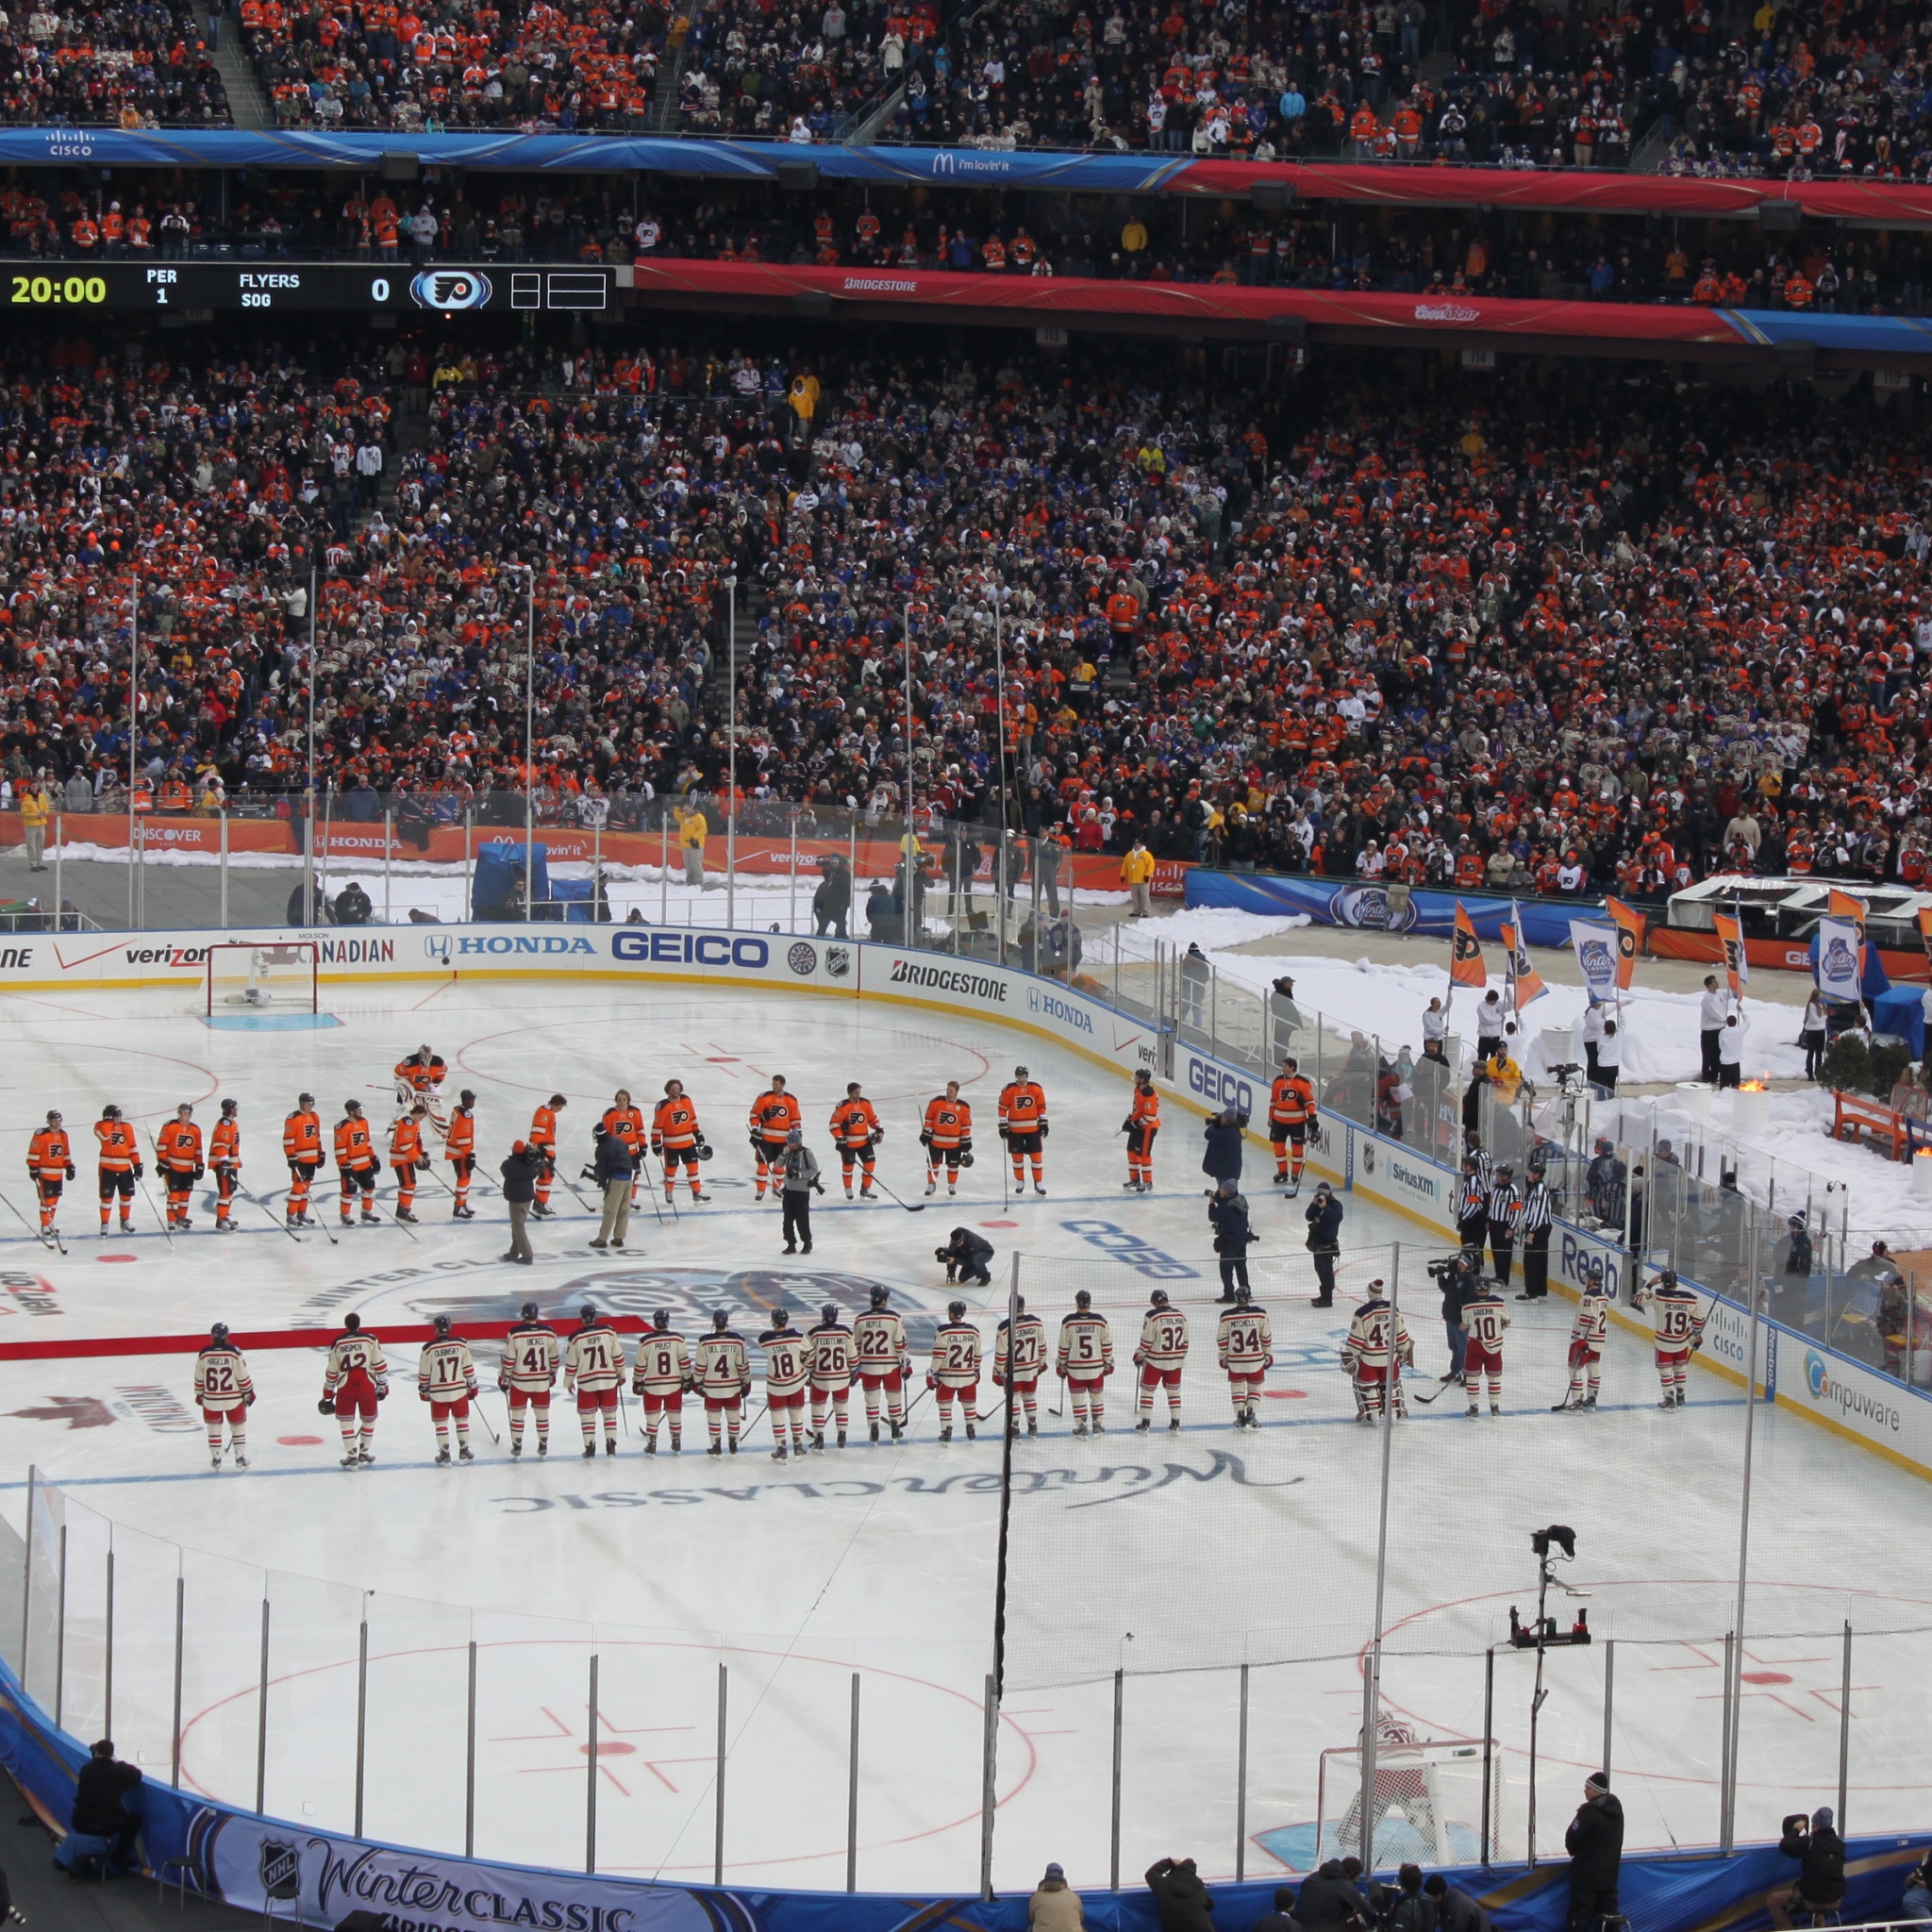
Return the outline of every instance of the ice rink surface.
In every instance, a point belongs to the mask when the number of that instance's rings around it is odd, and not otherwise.
[[[921,1347],[949,1296],[931,1250],[958,1224],[994,1241],[996,1290],[972,1291],[990,1344],[1015,1251],[1024,1291],[1051,1331],[1081,1286],[1110,1317],[1119,1358],[1104,1439],[1076,1441],[1050,1411],[1013,1455],[995,1867],[1001,1884],[1030,1883],[1049,1857],[1089,1885],[1107,1875],[1115,1669],[1122,1681],[1124,1866],[1188,1850],[1215,1876],[1234,1869],[1241,1665],[1249,1665],[1247,1872],[1307,1863],[1323,1751],[1356,1743],[1373,1604],[1382,1435],[1359,1425],[1334,1355],[1358,1286],[1400,1260],[1419,1395],[1435,1395],[1446,1351],[1420,1231],[1351,1198],[1341,1304],[1311,1309],[1301,1200],[1281,1201],[1251,1142],[1255,1282],[1275,1334],[1261,1430],[1236,1432],[1213,1357],[1214,1297],[1195,1115],[1167,1101],[1152,1197],[1123,1192],[1124,1079],[1047,1042],[942,1014],[820,996],[476,984],[329,1006],[340,1024],[314,1031],[211,1031],[174,995],[8,999],[0,1075],[20,1145],[49,1105],[63,1108],[82,1163],[61,1215],[64,1257],[8,1223],[0,1340],[11,1341],[299,1326],[508,1319],[528,1296],[566,1332],[583,1302],[631,1318],[666,1307],[692,1341],[718,1307],[754,1334],[781,1299],[808,1325],[825,1301],[854,1312],[884,1282]],[[84,1737],[105,1727],[156,1776],[173,1774],[176,1583],[185,1636],[178,1750],[185,1784],[271,1813],[340,1830],[352,1822],[359,1627],[368,1623],[366,1831],[393,1841],[461,1849],[474,1660],[477,1852],[537,1864],[581,1864],[592,1785],[600,1870],[702,1879],[713,1866],[720,1665],[727,1671],[724,1871],[737,1884],[842,1885],[854,1674],[858,1678],[858,1883],[866,1888],[972,1889],[978,1872],[981,1699],[992,1655],[1000,1525],[998,1421],[942,1447],[926,1396],[902,1447],[854,1445],[779,1465],[761,1421],[736,1458],[709,1459],[693,1413],[681,1456],[642,1457],[634,1405],[618,1458],[582,1462],[574,1417],[559,1400],[551,1457],[517,1463],[479,1426],[475,1467],[441,1469],[400,1345],[370,1472],[343,1473],[315,1350],[258,1351],[251,1471],[210,1473],[183,1355],[88,1356],[0,1363],[0,1456],[17,1524],[29,1464],[62,1490],[67,1549],[65,1650],[31,1660],[29,1682]],[[1699,1372],[1689,1411],[1661,1415],[1646,1348],[1613,1332],[1596,1416],[1559,1415],[1568,1302],[1512,1307],[1504,1416],[1468,1419],[1452,1387],[1392,1431],[1383,1704],[1424,1740],[1481,1736],[1487,1649],[1533,1601],[1532,1527],[1574,1525],[1578,1598],[1552,1607],[1617,1641],[1611,1752],[1635,1846],[1714,1839],[1724,1636],[1736,1623],[1744,1391]],[[1747,1599],[1739,1835],[1762,1836],[1836,1789],[1844,1622],[1855,1624],[1850,1827],[1860,1832],[1924,1823],[1932,1594],[1923,1484],[1785,1412],[1758,1407]],[[563,1174],[575,1179],[595,1117],[621,1084],[647,1109],[671,1075],[686,1081],[714,1147],[705,1208],[645,1194],[625,1256],[591,1252],[589,1213],[560,1189],[530,1269],[502,1263],[506,1209],[490,1188],[463,1224],[435,1181],[417,1197],[423,1225],[373,1227],[337,1228],[332,1180],[318,1193],[331,1233],[282,1234],[281,1118],[309,1088],[328,1127],[353,1096],[387,1129],[395,1060],[427,1040],[475,1091],[486,1176],[553,1089],[566,1091]],[[133,1238],[96,1239],[90,1126],[115,1099],[148,1139],[182,1099],[211,1127],[223,1097],[241,1101],[246,1185],[267,1206],[221,1237],[202,1197],[193,1233],[167,1241],[144,1200]],[[974,1106],[977,1161],[956,1199],[846,1206],[824,1129],[847,1079],[860,1079],[888,1127],[879,1174],[906,1202],[924,1201],[916,1123],[925,1101],[956,1077]],[[774,1208],[754,1203],[744,1117],[772,1073],[788,1075],[827,1176],[812,1257],[783,1257]],[[1541,1740],[1541,1845],[1548,1851],[1603,1752],[1604,1646],[1552,1655]],[[1134,1434],[1127,1357],[1157,1282],[1193,1320],[1181,1430]],[[1048,1193],[1003,1200],[993,1103],[1019,1060],[1049,1094]],[[1497,1849],[1520,1853],[1526,1820],[1528,1658],[1504,1650],[1494,1663],[1492,1724],[1502,1756]],[[1469,1842],[1468,1767],[1437,1785],[1434,1856]],[[112,1707],[107,1707],[108,1547],[113,1550]],[[589,1753],[589,1671],[597,1668],[595,1771]]]

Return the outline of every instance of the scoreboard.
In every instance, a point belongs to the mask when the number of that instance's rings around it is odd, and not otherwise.
[[[0,290],[12,311],[172,311],[314,310],[437,314],[554,311],[600,312],[611,308],[619,272],[608,266],[436,265],[419,269],[408,262],[242,264],[197,261],[134,261],[125,259],[0,267]]]

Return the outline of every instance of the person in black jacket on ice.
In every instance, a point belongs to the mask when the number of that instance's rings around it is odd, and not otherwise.
[[[1565,1844],[1571,1858],[1569,1932],[1596,1932],[1605,1920],[1619,1915],[1619,1883],[1624,1825],[1620,1800],[1610,1791],[1607,1774],[1597,1771],[1585,1781],[1585,1798],[1566,1832]]]
[[[1301,1888],[1293,1916],[1305,1932],[1340,1932],[1340,1928],[1367,1924],[1374,1918],[1371,1908],[1341,1859],[1335,1857],[1324,1861]]]
[[[1241,1174],[1247,1117],[1231,1108],[1208,1117],[1204,1129],[1206,1144],[1201,1170],[1215,1180],[1231,1180],[1239,1184]]]
[[[1147,1870],[1144,1878],[1157,1903],[1161,1932],[1212,1932],[1213,1900],[1198,1876],[1194,1859],[1159,1858]]]
[[[1222,1303],[1234,1303],[1236,1287],[1250,1287],[1246,1257],[1247,1247],[1257,1239],[1251,1227],[1249,1204],[1232,1180],[1223,1179],[1209,1199],[1208,1212],[1213,1231],[1213,1247],[1218,1258],[1222,1291],[1218,1299]]]
[[[1335,1286],[1335,1266],[1339,1252],[1339,1238],[1343,1217],[1342,1204],[1328,1182],[1319,1183],[1305,1214],[1307,1229],[1306,1244],[1313,1258],[1320,1292],[1310,1305],[1317,1307],[1332,1307]]]

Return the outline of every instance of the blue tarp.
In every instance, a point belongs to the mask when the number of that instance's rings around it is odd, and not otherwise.
[[[1382,887],[1358,881],[1219,872],[1196,866],[1185,874],[1185,903],[1190,906],[1223,907],[1269,914],[1306,913],[1318,924],[1388,930],[1388,894]],[[1525,941],[1532,945],[1568,947],[1572,919],[1602,917],[1602,900],[1570,902],[1521,901]],[[1459,894],[1418,888],[1410,894],[1408,917],[1396,930],[1448,938]],[[1510,899],[1460,895],[1460,902],[1481,939],[1499,941],[1501,925],[1512,918]]]
[[[472,916],[479,922],[503,918],[517,873],[523,868],[526,854],[523,841],[494,841],[482,844],[476,851],[472,896]],[[534,880],[531,896],[538,903],[549,898],[551,888],[547,868],[547,849],[539,841],[531,855]]]
[[[1906,987],[1891,990],[1880,994],[1872,1002],[1874,1032],[1895,1035],[1907,1041],[1914,1059],[1924,1059],[1925,1044],[1924,1008],[1924,988]]]

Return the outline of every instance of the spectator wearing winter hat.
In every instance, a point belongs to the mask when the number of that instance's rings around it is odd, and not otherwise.
[[[1058,1861],[1047,1864],[1041,1882],[1028,1900],[1028,1925],[1036,1932],[1085,1932],[1084,1909],[1080,1896],[1068,1886],[1062,1866]]]
[[[1836,1914],[1845,1899],[1845,1845],[1835,1828],[1833,1808],[1820,1806],[1808,1818],[1802,1812],[1786,1815],[1782,1822],[1781,1856],[1800,1861],[1797,1883],[1770,1893],[1765,1904],[1775,1932],[1791,1932],[1793,1914]]]

